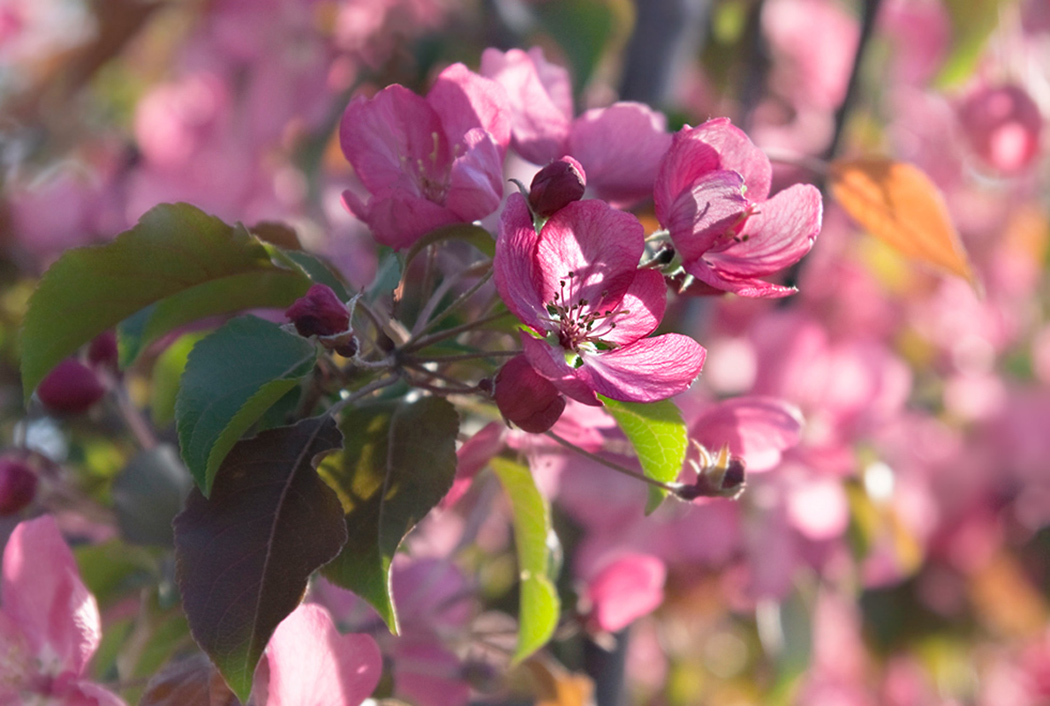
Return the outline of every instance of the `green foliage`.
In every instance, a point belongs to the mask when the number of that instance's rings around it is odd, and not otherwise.
[[[955,86],[964,82],[972,77],[989,39],[998,26],[1000,17],[1007,6],[1013,4],[1013,0],[944,0],[952,26],[952,42],[950,52],[936,81],[943,87]]]
[[[458,416],[451,404],[442,398],[425,397],[415,402],[397,401],[378,401],[345,411],[340,426],[346,440],[343,451],[326,459],[318,471],[337,494],[343,506],[348,540],[340,555],[322,570],[328,579],[358,594],[375,608],[392,632],[398,633],[397,613],[391,598],[390,573],[392,559],[404,537],[450,490],[456,471],[455,437],[458,431]]]
[[[176,421],[182,456],[202,493],[209,495],[216,473],[223,458],[244,432],[272,405],[310,373],[317,359],[317,347],[310,340],[285,331],[275,324],[252,316],[235,318],[198,343],[190,354],[181,381],[175,408]]]
[[[540,3],[533,8],[545,31],[551,35],[565,52],[572,69],[575,90],[578,94],[589,80],[606,52],[619,50],[626,42],[633,28],[635,19],[634,6],[627,0],[561,0],[557,2]]]
[[[549,641],[557,624],[560,608],[560,604],[554,582],[556,578],[549,572],[555,563],[551,558],[552,535],[551,514],[548,502],[540,493],[528,468],[520,464],[497,456],[490,463],[500,480],[511,503],[521,582],[520,597],[519,632],[514,657],[514,663],[520,663]]]
[[[72,249],[57,260],[45,274],[30,301],[22,329],[22,380],[26,399],[53,367],[88,341],[148,306],[155,305],[137,326],[138,338],[124,356],[126,360],[155,337],[202,317],[257,307],[286,307],[308,290],[311,281],[302,271],[278,267],[271,260],[266,248],[240,225],[230,226],[188,204],[168,204],[155,207],[142,216],[138,224],[108,244]]]
[[[615,420],[634,448],[644,473],[648,477],[663,482],[674,482],[680,472],[684,463],[688,445],[687,430],[677,406],[669,399],[653,403],[637,403],[623,402],[602,398],[606,409]],[[649,485],[649,496],[646,509],[647,514],[653,512],[667,496],[667,491]]]
[[[178,584],[193,637],[218,668],[231,688],[244,703],[251,689],[253,672],[276,626],[299,605],[311,573],[336,556],[348,537],[339,500],[315,472],[314,460],[320,455],[340,447],[342,439],[333,419],[324,417],[307,419],[292,427],[275,428],[235,445],[226,458],[208,499],[196,488],[190,493],[185,510],[174,519]]]

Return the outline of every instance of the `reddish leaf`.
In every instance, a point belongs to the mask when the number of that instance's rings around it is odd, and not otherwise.
[[[235,445],[223,463],[208,500],[195,487],[182,513],[174,519],[178,582],[193,637],[214,662],[233,691],[245,702],[250,692],[254,670],[274,629],[299,604],[311,573],[337,555],[348,537],[342,507],[335,493],[324,484],[314,470],[317,457],[341,446],[342,437],[333,419],[326,417],[305,420],[292,427],[273,429]]]
[[[952,223],[940,192],[926,174],[913,165],[879,157],[867,157],[853,160],[837,160],[831,164],[829,185],[833,196],[852,218],[874,235],[908,257],[964,278],[973,283],[974,279],[964,248]]]
[[[145,693],[139,702],[139,706],[240,706],[240,702],[227,686],[218,671],[203,654],[198,654],[172,663],[151,679]]]

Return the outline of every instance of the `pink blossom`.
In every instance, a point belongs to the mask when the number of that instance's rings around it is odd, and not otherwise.
[[[498,209],[503,193],[502,172],[503,158],[511,135],[504,88],[458,64],[443,70],[425,99],[397,84],[386,87],[370,99],[358,98],[349,104],[340,126],[340,144],[362,184],[371,196],[366,202],[350,189],[343,194],[344,204],[371,227],[377,240],[396,249],[407,247],[436,227],[481,219]]]
[[[620,206],[630,205],[650,196],[661,158],[671,144],[664,115],[641,103],[619,102],[607,107],[590,109],[573,120],[572,88],[568,72],[560,66],[547,62],[541,49],[535,47],[527,53],[517,48],[503,53],[491,48],[483,52],[481,72],[505,87],[509,96],[512,125],[512,147],[523,158],[537,164],[545,164],[564,155],[570,155],[581,163],[587,175],[588,189],[593,196]]]
[[[809,251],[821,226],[822,205],[819,191],[811,185],[796,184],[770,198],[771,166],[768,159],[743,132],[721,117],[694,128],[687,127],[676,133],[672,146],[661,163],[654,194],[657,219],[669,232],[686,272],[711,290],[753,297],[780,297],[795,290],[758,279],[795,263]]]
[[[41,702],[54,706],[123,706],[124,702],[114,694],[86,678],[87,666],[101,640],[100,617],[96,601],[81,580],[72,554],[51,515],[19,523],[12,533],[4,553],[0,583],[3,601],[0,612],[0,704],[10,705]]]
[[[500,221],[494,265],[497,290],[510,310],[532,331],[520,335],[529,364],[564,394],[585,404],[598,405],[597,393],[622,401],[649,402],[669,397],[687,389],[702,368],[705,350],[689,337],[675,333],[649,337],[661,321],[666,301],[662,275],[652,270],[640,270],[637,265],[643,251],[643,228],[634,216],[613,209],[603,201],[589,200],[570,203],[551,217],[537,234],[523,196],[511,195]]]
[[[326,706],[333,704],[356,706],[373,693],[382,673],[382,658],[373,637],[365,634],[339,634],[328,611],[318,604],[302,604],[280,623],[267,646],[264,659],[256,672],[253,684],[253,692],[257,706]]]
[[[588,580],[583,596],[583,602],[590,606],[589,613],[591,621],[597,629],[609,632],[616,632],[628,626],[635,620],[651,612],[662,603],[666,569],[663,561],[652,555],[627,553],[613,559]]]

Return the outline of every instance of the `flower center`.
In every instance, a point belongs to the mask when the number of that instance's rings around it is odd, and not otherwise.
[[[592,352],[600,348],[607,348],[611,345],[602,339],[616,327],[615,318],[629,312],[621,309],[611,309],[603,310],[596,308],[586,299],[577,297],[573,292],[578,276],[576,272],[570,270],[566,276],[559,280],[560,290],[554,293],[552,301],[547,303],[546,308],[550,316],[547,320],[554,328],[550,331],[557,338],[557,342],[563,349],[578,353],[582,351]],[[601,291],[601,299],[608,297],[608,290]]]

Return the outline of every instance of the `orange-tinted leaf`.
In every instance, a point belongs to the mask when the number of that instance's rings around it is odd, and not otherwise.
[[[847,160],[837,160],[830,165],[830,187],[833,198],[864,228],[911,259],[923,262],[974,282],[974,277],[964,249],[945,206],[941,193],[924,172],[913,165],[878,156]]]

